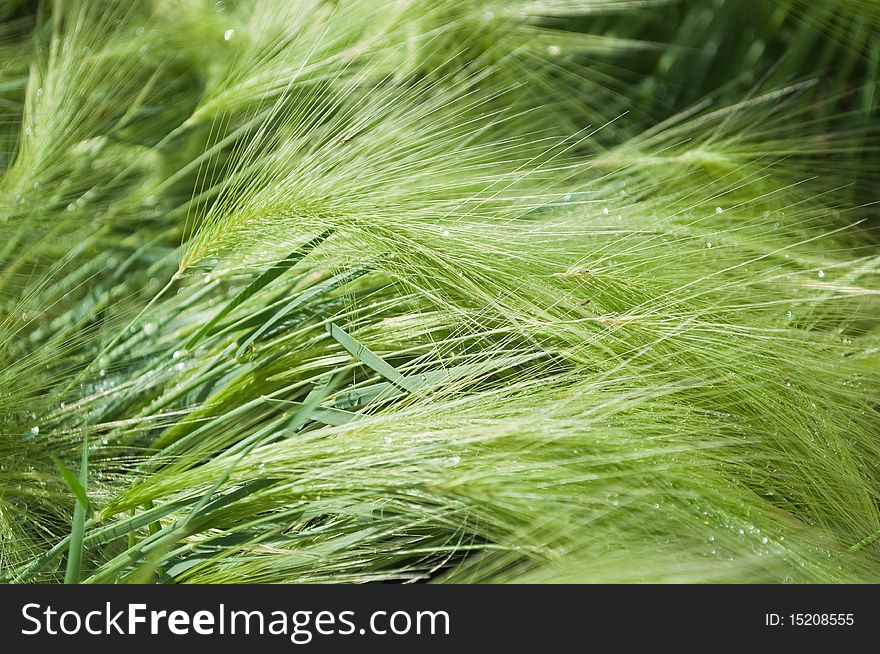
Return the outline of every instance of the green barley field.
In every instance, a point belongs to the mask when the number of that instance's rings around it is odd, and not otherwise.
[[[880,1],[858,0],[1,0],[0,5],[0,579],[7,583],[728,582],[791,583],[880,582]]]

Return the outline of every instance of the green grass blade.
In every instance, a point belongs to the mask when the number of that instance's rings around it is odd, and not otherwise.
[[[353,271],[347,271],[334,276],[323,282],[305,290],[284,306],[270,318],[265,321],[261,326],[240,342],[236,356],[241,357],[258,338],[272,329],[274,325],[295,309],[351,281],[364,274],[363,269]]]
[[[87,432],[83,440],[82,454],[80,472],[79,483],[71,486],[77,496],[77,500],[74,510],[64,583],[69,584],[79,583],[81,579],[81,566],[83,551],[83,545],[84,527],[86,512],[89,505],[86,493],[88,482],[89,442]]]
[[[90,503],[87,497],[86,492],[79,478],[57,458],[53,460],[62,477],[74,495],[78,503],[85,507],[86,513],[90,512],[91,508]]]
[[[240,292],[192,336],[187,343],[186,349],[191,349],[215,328],[218,323],[240,305],[292,267],[301,260],[330,236],[333,230],[326,230],[306,243],[283,259],[267,269],[263,273]]]
[[[367,366],[403,390],[413,393],[418,390],[418,386],[402,374],[363,344],[358,341],[334,323],[328,323],[326,330],[347,351]]]

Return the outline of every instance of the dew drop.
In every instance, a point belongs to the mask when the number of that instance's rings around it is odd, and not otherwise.
[[[143,330],[145,335],[150,336],[156,333],[157,329],[157,325],[152,322],[148,322],[143,325]]]
[[[229,41],[233,38],[235,33],[234,29],[230,28],[225,31],[223,37],[225,41]]]
[[[562,52],[561,48],[557,45],[550,45],[547,49],[548,53],[552,56],[559,56]]]
[[[31,436],[36,436],[39,434],[40,430],[38,426],[34,426],[30,428],[30,432]]]
[[[724,213],[722,212],[724,212],[723,208],[719,206],[715,208],[715,213],[719,215]]]
[[[449,463],[451,466],[455,466],[459,464],[461,459],[460,460],[460,456],[456,455],[455,455],[451,457],[450,456]]]
[[[36,93],[37,97],[42,97],[44,92],[42,87],[41,87],[37,89]]]
[[[821,268],[818,272],[818,277],[821,278],[825,278],[826,276],[826,274],[823,269],[822,271]]]
[[[608,207],[604,207],[602,210],[603,215],[609,215],[610,212]]]
[[[711,241],[707,241],[706,243],[706,247],[710,249],[714,246],[713,245]]]
[[[393,443],[393,438],[389,436],[385,436],[387,437],[384,437],[384,442],[389,445]]]

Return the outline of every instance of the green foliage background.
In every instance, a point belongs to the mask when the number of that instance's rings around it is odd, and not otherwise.
[[[0,11],[0,570],[5,582],[797,582],[880,582],[880,248],[878,244],[880,5],[874,0],[433,0],[118,0],[4,1]]]

